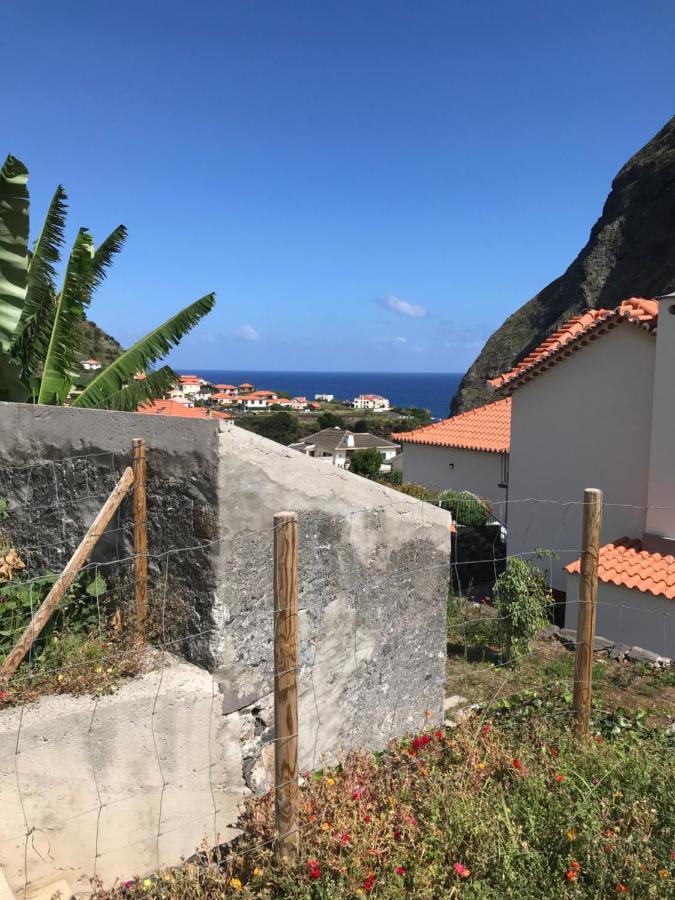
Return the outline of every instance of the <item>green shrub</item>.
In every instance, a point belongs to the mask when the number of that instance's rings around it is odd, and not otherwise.
[[[438,495],[438,499],[443,507],[451,512],[455,521],[458,525],[473,526],[484,526],[491,520],[491,513],[485,502],[469,491],[451,491],[447,490]]]
[[[494,593],[494,605],[498,615],[497,625],[510,660],[528,652],[532,641],[542,629],[548,620],[553,601],[552,593],[540,571],[528,561],[513,556],[507,562],[505,571],[497,578]]]
[[[366,448],[368,449],[355,450],[350,461],[350,471],[367,478],[374,479],[378,477],[380,473],[380,469],[384,459],[383,455],[374,448]]]

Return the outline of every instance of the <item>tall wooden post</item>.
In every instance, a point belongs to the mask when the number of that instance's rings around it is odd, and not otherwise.
[[[580,740],[586,740],[589,734],[591,707],[593,656],[594,648],[598,578],[599,552],[603,496],[599,489],[585,489],[584,494],[582,536],[582,548],[580,566],[580,588],[578,608],[576,662],[573,698],[574,722],[575,733]]]
[[[299,842],[298,731],[298,692],[297,688],[298,646],[298,515],[293,512],[279,512],[274,517],[274,699],[275,721],[275,807],[278,850],[283,860],[290,860],[297,851]]]
[[[147,608],[148,563],[147,552],[148,548],[147,529],[147,500],[146,485],[147,479],[145,442],[142,438],[134,438],[132,442],[133,454],[134,489],[133,494],[134,538],[134,551],[135,555],[134,566],[135,588],[136,624],[138,636],[142,640],[146,639],[147,625]]]

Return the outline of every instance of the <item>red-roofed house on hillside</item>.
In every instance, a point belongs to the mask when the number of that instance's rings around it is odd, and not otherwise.
[[[511,398],[507,398],[412,431],[393,434],[392,438],[402,445],[403,453],[403,481],[422,484],[432,489],[470,491],[494,504],[507,499],[511,421]]]
[[[604,496],[602,535],[607,571],[614,571],[616,561],[632,563],[619,579],[601,580],[599,598],[609,591],[615,609],[617,590],[623,594],[625,608],[635,603],[647,613],[654,593],[648,588],[654,567],[663,568],[663,557],[675,556],[675,295],[655,300],[629,298],[613,309],[589,310],[565,323],[512,370],[490,381],[498,396],[511,398],[511,431],[509,479],[508,554],[531,555],[538,546],[557,551],[558,559],[545,563],[553,587],[563,593],[571,583],[576,592],[574,568],[565,570],[580,556],[583,489],[590,486],[602,489]],[[664,654],[664,621],[661,617],[659,635],[644,630],[633,633],[637,618],[628,616],[622,626],[620,639],[628,645],[650,640],[649,649]],[[571,597],[565,624],[575,628],[576,608]],[[624,537],[641,540],[639,552],[634,544],[626,554]],[[675,616],[673,601],[668,599],[669,616]],[[604,634],[599,610],[597,634]]]
[[[206,419],[217,419],[226,420],[234,418],[228,413],[209,409],[205,407],[198,407],[188,406],[176,400],[170,399],[166,400],[157,400],[145,404],[137,410],[138,413],[149,415],[162,415],[203,420]]]

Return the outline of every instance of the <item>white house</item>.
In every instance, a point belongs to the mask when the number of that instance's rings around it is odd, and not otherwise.
[[[359,409],[377,411],[382,411],[390,409],[390,404],[388,399],[374,394],[363,394],[354,398],[352,405],[354,409]]]
[[[96,371],[102,369],[102,364],[100,361],[93,359],[83,360],[81,364],[82,368],[86,371]]]
[[[432,489],[445,490],[469,491],[491,502],[498,512],[507,513],[502,503],[508,498],[509,459],[511,420],[511,399],[507,398],[439,422],[408,432],[400,432],[391,436],[402,445],[402,466],[403,480],[424,485]]]
[[[273,404],[277,402],[277,395],[275,391],[259,390],[249,392],[235,398],[239,403],[240,401],[247,410],[264,410],[270,408]]]
[[[552,584],[561,597],[571,590],[565,624],[575,627],[576,562],[580,553],[583,488],[598,487],[604,493],[601,569],[596,633],[674,657],[672,594],[675,542],[675,297],[656,300],[630,298],[614,309],[589,310],[566,323],[512,370],[490,382],[497,392],[512,397],[508,532],[508,554],[530,555],[538,546],[557,551],[558,558],[545,564]]]
[[[326,393],[319,393],[315,395],[315,400],[317,401],[332,402],[334,399],[334,395]]]
[[[392,461],[399,451],[399,445],[369,433],[354,433],[337,427],[324,429],[307,437],[302,441],[289,445],[293,449],[306,455],[329,462],[338,467],[348,468],[353,454],[355,450],[374,448],[383,456],[381,471],[386,472],[390,471]]]
[[[308,400],[304,397],[294,397],[291,402],[291,408],[298,411],[307,409],[308,405]]]

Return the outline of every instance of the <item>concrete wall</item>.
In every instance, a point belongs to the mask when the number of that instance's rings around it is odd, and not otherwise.
[[[554,587],[565,591],[566,577],[562,567],[580,555],[581,498],[585,487],[602,488],[605,498],[602,533],[602,543],[624,537],[641,537],[644,530],[649,462],[655,338],[632,325],[621,324],[516,390],[513,395],[509,493],[508,554],[513,555],[542,547],[558,551],[559,559],[546,563]]]
[[[630,589],[601,581],[598,586],[598,597],[596,617],[596,635],[625,645],[639,647],[675,660],[675,603],[671,600],[634,589]],[[568,573],[565,627],[576,630],[579,604],[579,575]]]
[[[498,453],[407,443],[403,442],[403,481],[422,484],[433,489],[469,491],[497,503],[506,499],[506,489],[499,487],[502,475],[502,455]]]
[[[326,466],[229,423],[180,420],[131,414],[0,405],[0,496],[11,500],[6,530],[25,546],[54,542],[54,529],[65,553],[49,548],[30,558],[31,571],[62,561],[87,527],[125,459],[120,458],[135,436],[145,437],[148,446],[151,573],[151,604],[161,609],[170,594],[165,624],[171,634],[174,600],[189,613],[179,624],[179,640],[170,646],[203,668],[173,700],[166,694],[166,725],[162,724],[170,783],[204,756],[190,742],[209,744],[209,735],[224,733],[217,762],[225,774],[218,782],[227,814],[218,827],[234,822],[232,797],[268,788],[274,736],[272,693],[273,627],[272,516],[283,508],[300,512],[300,605],[301,609],[300,736],[302,769],[320,765],[323,756],[358,747],[381,747],[391,737],[419,727],[442,716],[450,539],[449,514],[332,466]],[[134,795],[137,829],[153,831],[143,840],[126,838],[122,819],[111,820],[106,836],[111,858],[99,870],[106,879],[146,871],[156,866],[157,797],[142,787],[153,779],[153,756],[141,736],[124,735],[124,715],[139,729],[148,709],[142,700],[133,716],[135,690],[145,697],[158,687],[150,674],[119,689],[98,742],[88,737],[85,707],[91,712],[91,700],[63,698],[39,701],[25,739],[45,753],[44,734],[50,746],[42,761],[55,776],[31,787],[45,802],[30,805],[29,826],[52,835],[72,820],[81,824],[67,827],[53,860],[29,846],[28,876],[33,885],[47,881],[59,866],[81,881],[91,874],[91,839],[90,786],[80,795],[71,758],[87,785],[91,769],[111,774],[106,803],[124,806],[124,795]],[[176,836],[160,844],[160,862],[169,863],[195,851],[197,831],[212,839],[203,819],[214,813],[201,781],[192,801],[179,792],[163,810],[163,830]],[[24,842],[0,838],[0,860],[14,886],[22,887]],[[4,762],[0,804],[13,803],[12,834],[17,823],[9,756]],[[16,735],[16,712],[0,712],[0,730],[9,752]],[[131,549],[111,541],[101,547],[101,559],[123,556]],[[187,710],[203,703],[217,712],[197,721]],[[57,492],[61,503],[43,519],[35,506],[48,505]],[[23,784],[31,781],[33,771],[28,753]],[[67,457],[101,453],[85,463]],[[59,737],[63,719],[72,738]],[[236,770],[226,768],[234,754]]]

